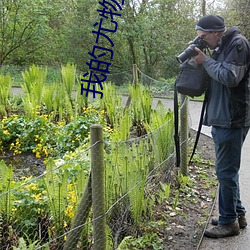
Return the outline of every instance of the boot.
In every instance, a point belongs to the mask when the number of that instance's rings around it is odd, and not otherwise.
[[[247,223],[246,219],[245,214],[240,215],[238,217],[238,221],[240,229],[244,229],[247,225]],[[211,224],[217,226],[218,224],[218,219],[216,218],[212,218],[211,220]]]
[[[210,238],[221,238],[231,236],[239,235],[240,231],[239,232],[239,228],[240,230],[238,222],[235,222],[231,224],[222,225],[224,224],[218,224],[218,225],[206,230],[205,231],[204,235]]]

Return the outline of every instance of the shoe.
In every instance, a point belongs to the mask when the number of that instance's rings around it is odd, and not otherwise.
[[[238,216],[238,221],[240,229],[244,229],[247,225],[247,223],[246,219],[245,214],[241,214],[243,215]],[[216,226],[217,224],[218,226],[218,219],[216,218],[212,218],[211,220],[211,224]]]
[[[230,236],[234,236],[239,235],[240,231],[238,230],[240,230],[238,222],[235,222],[231,224],[222,225],[224,224],[218,224],[218,225],[211,228],[205,230],[204,235],[210,238],[221,238]]]

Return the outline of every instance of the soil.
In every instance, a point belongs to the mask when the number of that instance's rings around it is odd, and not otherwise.
[[[203,237],[203,233],[205,229],[211,213],[213,209],[217,192],[217,182],[214,165],[215,160],[214,145],[212,139],[205,135],[201,134],[197,148],[196,155],[193,164],[189,165],[188,175],[191,180],[191,184],[187,184],[185,188],[181,188],[177,183],[175,188],[179,189],[179,200],[176,209],[173,209],[173,203],[167,202],[162,206],[158,207],[158,210],[167,215],[167,227],[159,229],[158,235],[161,235],[164,243],[164,250],[192,250],[199,249]],[[191,137],[192,139],[190,145],[192,147],[196,132],[191,131]],[[176,194],[172,194],[172,199],[175,199]]]
[[[17,155],[13,155],[13,153],[11,152],[4,153],[6,154],[0,156],[0,160],[5,160],[3,161],[8,165],[12,165],[14,174],[14,177],[16,181],[20,179],[20,177],[24,177],[22,176],[28,177],[32,175],[33,176],[38,176],[44,173],[45,169],[45,166],[42,158],[40,159],[36,158],[34,154],[30,153],[24,153]]]

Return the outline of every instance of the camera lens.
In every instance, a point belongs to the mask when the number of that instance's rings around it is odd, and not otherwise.
[[[189,47],[184,50],[181,54],[176,57],[178,62],[181,63],[182,63],[188,59],[189,58],[194,56],[198,54],[195,50],[194,48],[197,46],[195,44],[191,44]]]
[[[181,54],[176,57],[178,62],[181,63],[182,63],[187,60],[187,59],[196,55],[198,55],[199,54],[195,51],[195,47],[199,48],[201,50],[205,49],[208,45],[207,44],[201,37],[197,36],[192,42]]]

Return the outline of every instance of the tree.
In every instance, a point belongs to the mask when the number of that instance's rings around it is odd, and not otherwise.
[[[221,11],[226,23],[227,27],[234,26],[239,26],[239,27],[244,35],[249,39],[250,39],[250,2],[247,0],[225,0],[223,6],[224,7],[222,11]]]
[[[25,53],[32,53],[36,50],[41,47],[40,38],[44,33],[46,18],[46,13],[47,9],[44,5],[44,1],[35,0],[31,1],[25,0],[9,0],[5,1],[0,1],[0,42],[1,46],[0,51],[0,66],[6,61],[21,48],[27,43],[36,40],[40,42],[32,45],[35,46],[31,48]]]

